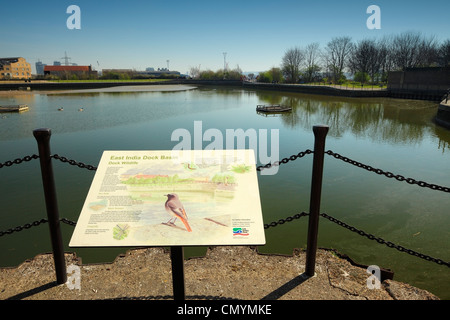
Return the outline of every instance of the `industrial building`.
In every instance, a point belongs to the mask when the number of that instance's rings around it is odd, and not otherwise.
[[[90,79],[99,77],[97,71],[93,70],[91,66],[58,65],[54,65],[50,66],[44,66],[44,75],[48,76],[48,75],[52,76],[52,75],[57,77],[60,79],[72,79],[74,75],[78,79]]]
[[[164,68],[160,68],[156,71],[152,68],[146,68],[146,71],[138,71],[131,69],[103,69],[102,71],[102,75],[104,76],[112,73],[119,74],[125,74],[129,76],[131,78],[157,78],[163,76],[175,77],[179,77],[181,76],[180,72],[176,71],[169,71],[168,69]]]
[[[25,79],[30,79],[32,75],[31,66],[24,58],[20,57],[13,57],[11,58],[0,58],[0,79],[10,79],[14,80]]]

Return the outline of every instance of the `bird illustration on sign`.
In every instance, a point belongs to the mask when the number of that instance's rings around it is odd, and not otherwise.
[[[165,208],[167,212],[171,217],[167,223],[162,223],[171,226],[175,226],[175,221],[178,219],[183,223],[185,227],[188,232],[192,232],[192,230],[188,222],[188,218],[185,210],[183,205],[180,200],[177,194],[173,193],[171,193],[166,195],[168,198],[166,202],[165,203]]]

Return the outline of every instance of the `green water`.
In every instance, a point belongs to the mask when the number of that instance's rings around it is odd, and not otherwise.
[[[434,102],[377,98],[365,99],[332,97],[217,87],[173,92],[143,92],[52,94],[41,93],[0,95],[0,104],[29,104],[30,111],[20,114],[0,114],[0,163],[36,153],[38,148],[31,132],[36,128],[47,127],[52,129],[51,145],[52,153],[96,166],[104,150],[170,150],[179,142],[171,141],[171,133],[178,128],[188,129],[194,137],[194,121],[201,121],[203,131],[213,128],[225,133],[227,129],[253,129],[259,132],[267,130],[269,143],[271,129],[279,129],[279,155],[283,158],[307,149],[313,149],[314,141],[312,126],[318,124],[329,125],[326,148],[368,165],[408,177],[444,186],[450,186],[450,131],[438,127],[431,121],[438,108]],[[321,211],[376,236],[414,250],[446,261],[450,261],[450,194],[419,187],[387,178],[326,156],[324,174]],[[428,290],[444,299],[450,299],[450,268],[417,258],[377,243],[321,218],[318,246],[337,249],[359,263],[389,268],[395,272],[394,278]],[[38,159],[33,161],[0,169],[0,227],[1,231],[46,217]],[[309,209],[312,154],[282,166],[276,175],[258,177],[264,222],[268,223]],[[60,216],[76,221],[95,173],[54,160]],[[51,251],[48,226],[43,225],[0,238],[0,266],[14,266],[40,253]],[[302,219],[266,230],[267,245],[259,248],[260,252],[290,254],[294,248],[306,248],[307,218]],[[84,263],[111,261],[127,248],[91,249],[76,249]],[[255,113],[257,104],[285,104],[293,107],[293,113],[268,117]],[[74,227],[62,224],[66,251],[73,251],[68,245]],[[185,256],[202,255],[206,248],[185,248]]]

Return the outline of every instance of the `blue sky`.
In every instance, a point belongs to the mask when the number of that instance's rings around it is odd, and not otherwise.
[[[169,68],[184,73],[194,66],[217,71],[225,66],[223,52],[227,52],[226,58],[229,68],[239,67],[244,71],[260,71],[279,66],[285,50],[296,46],[303,47],[313,42],[319,42],[323,48],[334,36],[349,36],[356,41],[366,38],[378,38],[407,31],[420,31],[426,35],[435,35],[438,40],[450,39],[450,0],[409,1],[401,0],[349,0],[345,1],[263,0],[220,1],[214,0],[153,0],[145,1],[89,0],[51,1],[9,1],[1,4],[2,14],[0,21],[0,57],[21,56],[33,64],[39,59],[48,65],[63,57],[66,51],[72,62],[81,65],[93,65],[96,69],[113,68],[132,68],[143,71],[146,67],[165,68],[169,59]],[[65,24],[69,15],[65,12],[69,5],[78,5],[81,10],[81,30],[69,30]],[[378,5],[381,10],[381,30],[369,30],[365,24],[370,15],[365,12],[370,5]]]

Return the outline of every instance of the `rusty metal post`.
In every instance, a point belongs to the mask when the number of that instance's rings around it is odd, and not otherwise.
[[[318,230],[319,224],[320,211],[321,193],[322,187],[323,167],[326,135],[327,135],[329,128],[328,126],[314,126],[313,130],[315,138],[313,163],[311,187],[310,202],[309,218],[307,244],[305,275],[312,277],[315,273],[315,268],[317,245]]]
[[[184,261],[184,252],[182,246],[171,246],[170,249],[170,254],[172,266],[172,274],[173,286],[174,300],[185,300],[185,284]]]
[[[49,226],[55,266],[57,282],[59,284],[64,284],[67,280],[67,274],[64,255],[64,248],[62,238],[55,186],[50,149],[50,144],[51,130],[46,128],[42,129],[37,129],[32,132],[37,141],[39,154],[45,200],[47,210],[47,214]]]

